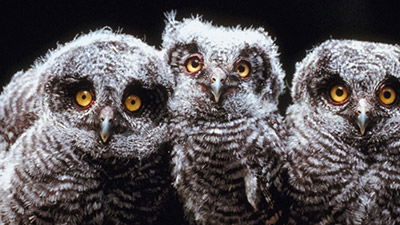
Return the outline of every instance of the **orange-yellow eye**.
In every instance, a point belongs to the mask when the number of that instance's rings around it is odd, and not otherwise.
[[[141,98],[135,95],[129,95],[125,100],[124,104],[127,110],[131,111],[132,112],[139,110],[142,105],[142,102]]]
[[[189,74],[193,74],[199,72],[203,67],[203,63],[200,57],[198,56],[193,56],[188,59],[187,59],[185,63],[185,67],[187,71]]]
[[[382,103],[386,105],[390,105],[394,103],[396,99],[397,96],[395,90],[393,88],[389,87],[382,87],[379,93],[379,99]]]
[[[348,98],[349,94],[349,93],[346,87],[342,85],[335,85],[335,86],[331,88],[330,93],[330,97],[334,104],[344,104]]]
[[[90,91],[84,90],[80,90],[82,91],[77,92],[75,96],[75,100],[78,105],[85,108],[89,106],[93,101],[93,95]]]
[[[237,72],[240,77],[244,78],[248,76],[250,74],[251,70],[250,65],[247,61],[241,60],[241,61],[237,63],[235,67],[235,71]]]

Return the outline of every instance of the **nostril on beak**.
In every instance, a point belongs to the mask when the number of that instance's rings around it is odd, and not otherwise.
[[[220,81],[218,82],[224,83],[225,81],[225,75],[213,75],[211,78],[211,83],[214,83]]]

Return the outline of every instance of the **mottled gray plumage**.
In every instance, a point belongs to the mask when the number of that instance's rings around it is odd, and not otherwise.
[[[214,26],[198,17],[189,18],[177,21],[173,13],[167,16],[167,23],[163,36],[163,46],[166,59],[170,66],[176,82],[173,96],[169,102],[169,108],[172,115],[171,128],[174,136],[173,159],[173,175],[175,179],[174,184],[183,202],[187,217],[197,224],[264,224],[274,222],[268,219],[276,213],[270,194],[271,183],[280,167],[281,141],[281,118],[277,112],[278,95],[282,92],[284,74],[278,59],[277,47],[262,28],[256,29],[230,28]],[[247,77],[242,77],[238,75],[248,73]],[[244,63],[250,68],[248,72]]]
[[[291,208],[291,224],[400,224],[400,200],[399,195],[400,175],[399,134],[400,54],[399,47],[386,44],[346,40],[328,40],[312,50],[302,62],[297,65],[292,88],[293,105],[289,107],[287,115],[288,130],[290,134],[288,142],[289,158],[288,166],[289,172],[289,190],[294,202]],[[336,96],[344,97],[344,89],[337,91],[336,84],[347,89],[348,97],[340,99]],[[386,101],[396,95],[395,100],[390,104]],[[386,88],[393,89],[389,94]],[[380,92],[386,100],[381,98]]]
[[[83,36],[52,51],[31,69],[25,73],[17,73],[0,97],[0,117],[5,126],[1,126],[0,137],[3,166],[0,176],[0,217],[4,224],[156,224],[171,193],[168,165],[168,152],[164,144],[167,136],[165,120],[167,99],[171,93],[172,79],[158,51],[132,36],[114,33],[107,30],[100,30]],[[136,105],[140,100],[126,101],[128,96],[135,96],[141,98],[141,105],[133,111],[129,111],[127,105]],[[78,100],[78,93],[84,90],[88,91]],[[83,107],[80,101],[89,103]]]
[[[0,175],[4,168],[4,163],[1,162],[5,157],[5,155],[9,148],[26,129],[28,129],[37,118],[38,102],[39,98],[36,97],[38,93],[40,81],[36,75],[35,69],[31,69],[25,72],[20,71],[15,74],[9,84],[4,89],[0,97],[0,171]]]

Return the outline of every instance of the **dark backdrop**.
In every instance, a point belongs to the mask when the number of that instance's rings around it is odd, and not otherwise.
[[[295,67],[295,63],[303,58],[308,50],[317,44],[329,38],[345,38],[392,43],[399,43],[400,25],[400,17],[399,8],[394,2],[384,1],[350,0],[321,0],[317,1],[303,0],[279,0],[258,2],[254,1],[201,1],[160,1],[143,0],[131,1],[44,1],[35,0],[25,1],[12,1],[0,0],[0,7],[0,88],[6,84],[14,73],[22,69],[26,70],[38,57],[43,56],[50,48],[55,48],[57,43],[63,43],[71,40],[78,34],[106,26],[116,29],[122,28],[124,33],[128,33],[145,39],[151,45],[159,46],[164,23],[164,12],[174,9],[178,11],[178,18],[186,17],[192,14],[202,14],[206,20],[212,20],[217,24],[231,26],[239,24],[246,26],[264,26],[276,40],[280,48],[282,64],[287,74],[287,82],[289,86]],[[282,98],[281,110],[284,110],[290,99],[287,95]]]

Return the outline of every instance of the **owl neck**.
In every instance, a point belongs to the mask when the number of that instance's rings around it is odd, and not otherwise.
[[[194,131],[194,133],[201,132],[205,132],[205,134],[216,132],[221,132],[229,128],[234,129],[240,127],[247,127],[252,126],[258,124],[259,118],[248,118],[250,117],[235,118],[230,120],[224,119],[226,120],[219,120],[215,118],[191,118],[189,120],[183,116],[179,116],[172,119],[171,123],[174,128],[174,135],[180,136],[184,136],[191,135]]]
[[[237,121],[253,121],[256,119],[261,119],[264,117],[258,117],[251,115],[236,115],[238,116],[232,115],[228,115],[227,113],[215,114],[213,113],[207,114],[201,113],[203,114],[191,115],[177,115],[173,116],[175,122],[183,121],[187,121],[191,124],[203,125],[204,124],[228,124]]]
[[[262,119],[263,118],[267,118],[274,114],[274,112],[266,113],[255,113],[250,111],[244,112],[236,112],[228,111],[222,108],[216,108],[211,110],[204,110],[200,109],[196,110],[177,110],[172,114],[172,118],[178,118],[182,120],[189,121],[192,123],[196,123],[198,121],[210,122],[221,123],[227,123],[238,120],[247,119],[258,118]]]

